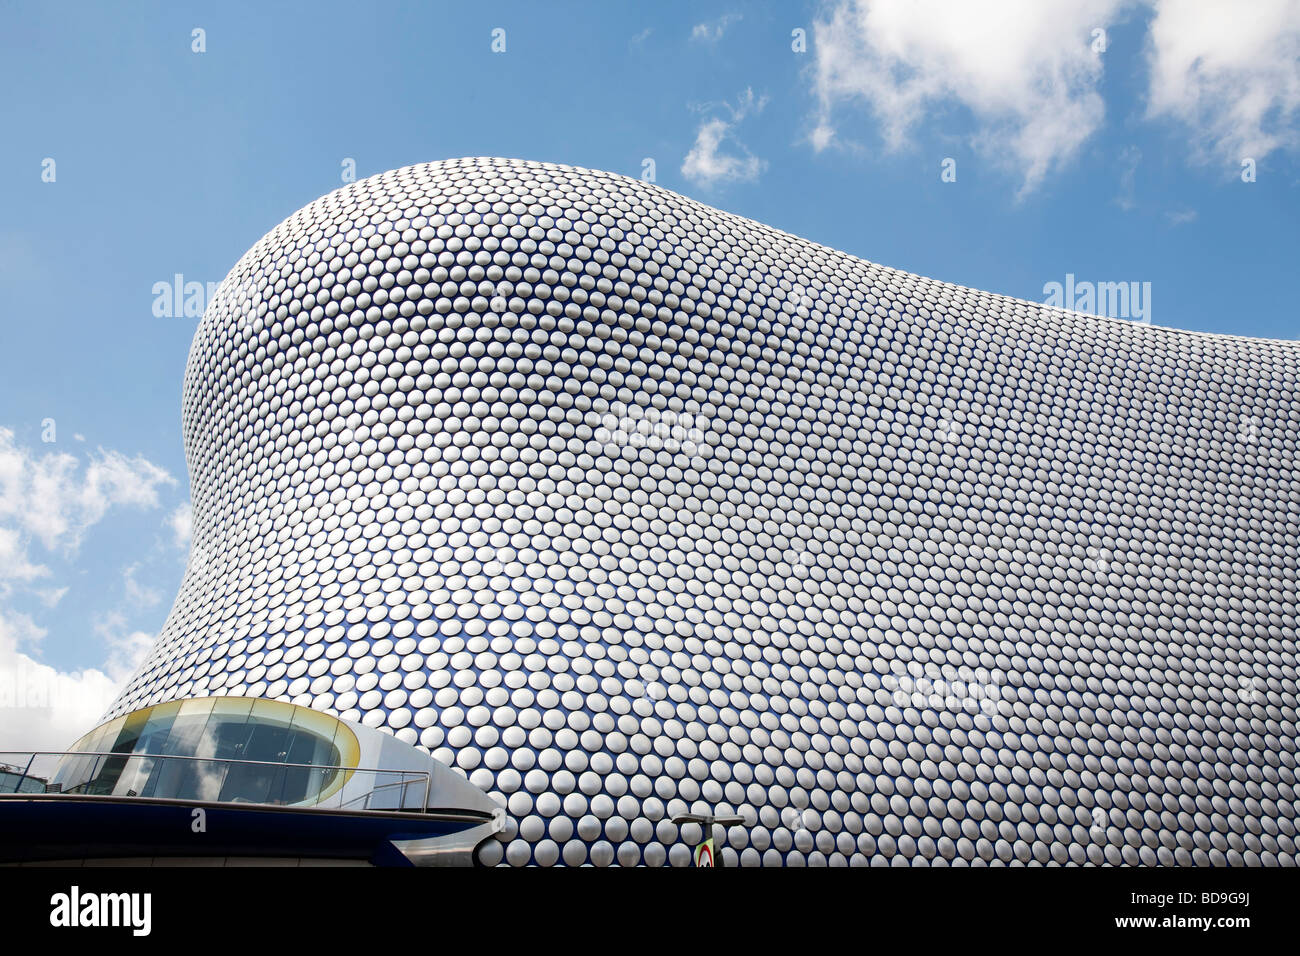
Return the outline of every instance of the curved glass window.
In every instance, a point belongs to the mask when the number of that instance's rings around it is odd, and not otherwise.
[[[285,805],[319,803],[338,791],[357,765],[361,748],[351,728],[327,714],[286,703],[253,698],[215,697],[164,703],[136,711],[103,724],[77,741],[53,778],[63,792]]]

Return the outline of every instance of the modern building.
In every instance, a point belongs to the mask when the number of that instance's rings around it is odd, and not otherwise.
[[[690,812],[742,818],[716,833],[724,865],[1285,864],[1296,863],[1296,629],[1300,556],[1299,343],[1194,333],[1072,312],[934,281],[867,262],[620,175],[542,163],[470,158],[403,168],[343,187],[294,214],[257,243],[229,274],[196,331],[183,384],[184,439],[193,487],[194,541],[183,584],[155,647],[99,727],[61,765],[61,789],[234,806],[345,808],[348,793],[460,821],[459,835],[428,836],[425,848],[476,845],[480,864],[690,865],[701,827],[672,821]]]

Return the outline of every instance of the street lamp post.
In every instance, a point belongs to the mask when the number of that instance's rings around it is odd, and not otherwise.
[[[677,816],[672,819],[672,823],[679,826],[692,823],[700,824],[702,828],[702,843],[713,839],[713,825],[732,826],[744,824],[744,818],[737,815],[714,816],[713,814],[697,814],[690,813]],[[723,867],[722,858],[720,852],[715,852],[713,856],[715,867]]]

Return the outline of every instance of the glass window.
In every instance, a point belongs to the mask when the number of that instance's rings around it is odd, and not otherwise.
[[[284,769],[273,764],[283,763],[290,728],[282,725],[256,723],[258,718],[254,717],[241,729],[241,760],[256,762],[246,764],[232,764],[226,777],[221,796],[222,801],[264,803],[273,800],[272,789],[279,781]]]
[[[87,781],[93,777],[101,760],[91,753],[107,750],[125,722],[126,717],[119,717],[108,722],[85,735],[73,745],[72,750],[88,752],[87,756],[63,760],[53,780],[66,792],[81,792]]]
[[[314,767],[296,766],[285,768],[280,802],[290,804],[301,802],[311,795],[327,793],[335,781],[339,772],[336,768],[340,761],[339,752],[332,742],[302,727],[296,727],[291,733],[285,763],[298,765],[309,764]],[[317,766],[326,769],[312,769]]]
[[[354,767],[360,755],[356,736],[341,721],[319,712],[279,702],[247,698],[210,698],[166,703],[114,719],[79,740],[73,750],[112,751],[105,755],[69,756],[63,759],[56,779],[75,792],[214,801],[290,804],[319,802],[338,790],[351,771],[338,769],[342,762]]]
[[[183,799],[201,799],[204,791],[204,774],[212,775],[217,765],[187,759],[161,760],[153,778],[142,793],[147,796],[168,797]],[[212,756],[213,750],[204,735],[211,715],[206,709],[200,712],[193,708],[179,710],[172,723],[161,753],[183,757]]]

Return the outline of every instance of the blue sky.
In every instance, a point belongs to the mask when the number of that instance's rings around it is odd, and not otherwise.
[[[219,282],[247,248],[294,210],[342,184],[350,160],[358,178],[415,162],[494,154],[644,175],[651,165],[659,185],[870,260],[960,284],[1043,302],[1049,282],[1149,282],[1149,320],[1176,328],[1290,339],[1300,337],[1295,291],[1300,226],[1300,1],[1257,0],[1246,18],[1233,3],[1101,0],[989,3],[533,3],[482,4],[0,4],[0,211],[0,709],[0,746],[64,743],[91,724],[163,622],[185,564],[187,480],[180,430],[180,386],[196,317],[156,314],[157,283]]]

